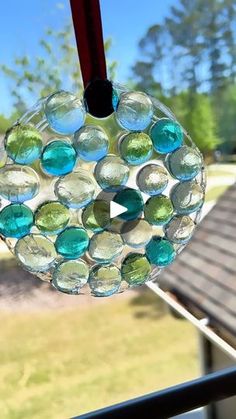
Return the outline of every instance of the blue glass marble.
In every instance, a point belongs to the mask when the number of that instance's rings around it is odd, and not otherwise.
[[[55,243],[55,247],[58,253],[67,259],[76,259],[83,255],[87,249],[89,244],[89,238],[87,232],[83,228],[77,227],[68,227],[61,233],[58,236]]]
[[[85,109],[81,100],[72,94],[64,91],[60,91],[55,93],[48,97],[45,104],[45,114],[48,122],[51,128],[56,132],[63,135],[72,135],[84,124],[86,113]]]
[[[173,151],[177,149],[182,146],[183,140],[183,132],[181,126],[177,122],[167,118],[163,118],[158,121],[151,127],[150,134],[153,144],[154,148],[158,153],[165,154]]]
[[[183,146],[167,156],[166,162],[166,166],[167,166],[172,176],[179,180],[184,181],[191,180],[196,177],[201,170],[203,162],[202,163],[202,158],[199,151],[195,148],[184,145]]]
[[[158,236],[153,236],[153,237],[147,245],[146,248],[146,255],[151,264],[158,265],[156,266],[162,267],[166,266],[172,263],[176,256],[176,252],[172,244],[168,239],[162,238]]]
[[[54,176],[61,176],[70,173],[73,169],[75,165],[76,161],[76,152],[73,146],[68,143],[69,142],[58,140],[54,140],[47,145],[44,149],[41,159],[41,164],[43,171],[47,174]]]
[[[153,107],[152,102],[148,95],[142,92],[127,92],[121,94],[120,98],[115,115],[118,123],[121,127],[126,129],[130,131],[142,131],[146,129],[151,122],[153,115]]]
[[[119,215],[119,219],[120,218],[124,220],[133,220],[139,218],[143,210],[144,204],[142,196],[140,192],[136,190],[129,188],[125,188],[117,193],[114,198],[113,201],[127,208],[127,211],[122,214]]]
[[[11,204],[4,208],[0,213],[0,233],[6,237],[20,238],[28,234],[34,222],[34,217],[32,212],[30,208],[29,208],[23,204]]]
[[[97,126],[91,125],[86,125],[76,132],[74,136],[74,145],[77,152],[80,158],[86,161],[97,161],[101,159],[107,155],[108,151],[109,144],[109,140],[107,135],[104,130]]]

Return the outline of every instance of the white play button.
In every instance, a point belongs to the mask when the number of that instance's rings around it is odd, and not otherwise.
[[[110,218],[114,218],[124,213],[128,210],[127,208],[113,201],[111,201],[110,204]]]

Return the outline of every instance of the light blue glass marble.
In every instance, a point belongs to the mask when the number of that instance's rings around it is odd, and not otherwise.
[[[121,94],[120,98],[115,115],[118,123],[121,127],[126,129],[130,131],[142,131],[146,129],[151,122],[153,115],[153,107],[152,102],[148,95],[142,92],[127,92]]]
[[[84,124],[86,113],[84,106],[80,99],[68,92],[63,91],[59,91],[51,95],[46,101],[44,111],[45,109],[45,114],[50,127],[56,132],[63,135],[72,135]]]
[[[182,146],[183,140],[183,132],[181,126],[177,122],[167,118],[163,118],[158,121],[151,127],[150,134],[153,144],[154,148],[158,153],[165,154],[171,152]]]
[[[147,245],[146,248],[146,253],[147,257],[151,264],[158,265],[156,266],[162,267],[166,266],[172,263],[176,256],[176,252],[172,244],[168,239],[162,238],[158,236],[153,236],[153,237]]]
[[[115,265],[103,266],[96,265],[92,269],[90,273],[89,280],[89,285],[91,289],[93,295],[99,297],[104,297],[112,295],[118,292],[121,284],[121,274],[119,269]]]
[[[25,201],[30,200],[36,196],[39,192],[40,182],[39,178],[37,174],[31,167],[23,166],[16,164],[7,165],[0,169],[0,196],[11,202],[16,202],[21,203]]]
[[[202,206],[204,199],[204,192],[200,184],[194,181],[188,181],[181,183],[177,183],[172,189],[170,193],[170,198],[174,207],[175,211],[179,214],[189,214],[198,210]]]
[[[89,238],[87,232],[83,228],[77,227],[68,227],[61,233],[58,236],[55,243],[55,247],[58,253],[67,259],[76,259],[83,255],[87,249],[89,244]]]
[[[55,140],[51,142],[44,148],[41,159],[41,164],[43,171],[47,174],[54,176],[62,176],[71,172],[75,166],[76,160],[76,152],[73,146],[68,143],[69,142],[59,140]]]
[[[125,188],[117,193],[114,198],[113,201],[127,208],[127,211],[119,215],[119,219],[120,218],[124,220],[131,220],[138,219],[141,214],[143,210],[144,204],[143,199],[141,193],[137,190],[136,190],[129,188]]]
[[[86,125],[76,132],[74,136],[74,145],[78,154],[80,158],[86,161],[97,161],[101,159],[107,155],[109,143],[109,140],[107,135],[103,129],[97,126],[91,125]]]
[[[12,204],[2,209],[0,213],[0,233],[6,237],[10,237],[19,238],[24,236],[28,234],[34,222],[34,217],[31,209],[26,206],[22,204]]]
[[[180,148],[167,156],[166,164],[173,177],[179,180],[184,181],[191,180],[196,177],[201,170],[202,166],[202,158],[199,151],[191,147],[185,145]]]

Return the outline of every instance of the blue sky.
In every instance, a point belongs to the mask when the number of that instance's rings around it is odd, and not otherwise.
[[[1,30],[0,43],[0,60],[1,64],[11,65],[14,57],[26,54],[33,58],[37,53],[39,48],[38,41],[43,36],[45,29],[49,28],[60,29],[67,22],[71,19],[70,13],[69,0],[64,0],[60,1],[54,0],[8,0],[2,2],[1,7],[0,26]],[[138,57],[137,43],[150,25],[158,22],[162,22],[168,11],[170,5],[176,4],[177,0],[162,0],[162,2],[155,0],[100,0],[101,4],[103,22],[104,38],[112,37],[113,41],[113,45],[110,54],[110,58],[118,61],[117,77],[117,81],[125,83],[130,74],[130,68]],[[6,80],[1,74],[0,77],[0,113],[9,113],[11,110],[11,100]]]

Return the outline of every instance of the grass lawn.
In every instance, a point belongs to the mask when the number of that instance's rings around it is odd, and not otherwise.
[[[226,190],[229,186],[230,185],[218,185],[220,186],[215,186],[207,190],[206,191],[206,202],[212,201],[213,200],[217,200]]]
[[[1,399],[0,404],[1,419],[49,419],[65,418],[149,392],[185,380],[198,376],[197,351],[198,347],[196,333],[192,326],[184,320],[177,320],[163,311],[163,305],[154,294],[147,292],[141,298],[139,293],[130,298],[122,296],[117,300],[110,300],[104,304],[64,311],[51,311],[40,313],[11,314],[1,313],[0,354],[1,363],[0,386]]]

